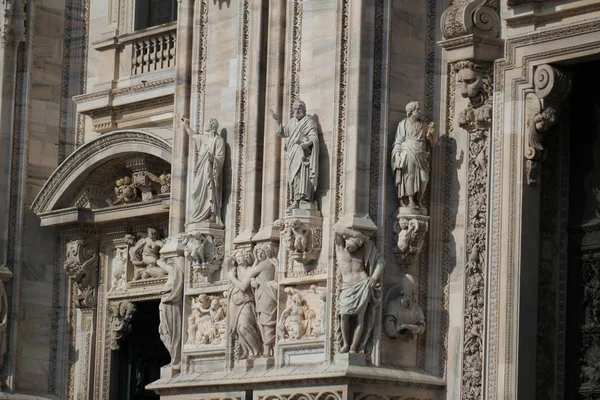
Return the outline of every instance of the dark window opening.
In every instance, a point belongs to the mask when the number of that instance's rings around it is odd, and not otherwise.
[[[171,22],[176,21],[177,17],[177,0],[135,0],[135,30],[139,30]]]

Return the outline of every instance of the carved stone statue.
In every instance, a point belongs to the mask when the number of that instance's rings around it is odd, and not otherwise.
[[[337,259],[342,279],[342,290],[340,294],[339,314],[341,333],[341,344],[340,353],[355,352],[364,353],[367,342],[371,334],[375,319],[376,307],[382,298],[379,280],[382,275],[384,267],[384,260],[373,243],[361,233],[352,229],[341,227],[337,227],[334,232],[335,236],[335,246]]]
[[[422,205],[422,198],[430,178],[430,143],[433,138],[434,125],[425,123],[422,119],[419,102],[409,102],[406,107],[406,118],[399,123],[392,152],[392,168],[395,174],[395,183],[401,206],[408,206],[416,209]]]
[[[251,287],[246,282],[250,280],[248,277],[250,266],[254,260],[251,249],[239,249],[234,251],[232,255],[225,258],[224,264],[227,264],[229,268],[229,278],[231,282],[227,295],[228,299],[228,308],[227,315],[229,332],[237,338],[239,352],[238,359],[253,359],[257,357],[261,354],[261,334],[256,319],[256,311],[255,298]]]
[[[247,290],[250,286],[254,288],[257,322],[260,330],[263,346],[263,356],[268,357],[273,356],[273,348],[275,340],[277,311],[278,304],[277,285],[275,278],[276,267],[278,263],[276,259],[273,258],[274,252],[271,245],[267,243],[260,243],[256,245],[254,254],[255,262],[253,266],[245,272],[245,276],[241,279],[230,274],[230,279],[243,290]]]
[[[401,339],[407,341],[414,339],[416,336],[423,333],[425,329],[425,324],[424,315],[421,309],[416,302],[414,279],[411,275],[405,274],[400,285],[393,286],[388,293],[385,306],[384,317],[384,330],[388,337]]]
[[[164,240],[158,237],[158,231],[153,228],[148,228],[147,233],[147,237],[138,240],[136,244],[129,249],[130,259],[135,268],[134,273],[134,280],[154,278],[161,277],[167,275],[166,271],[161,268],[157,265],[157,262],[160,257],[160,251],[164,245]]]
[[[111,329],[112,333],[111,342],[111,350],[119,350],[120,348],[121,341],[127,337],[132,330],[131,321],[136,310],[135,304],[128,301],[123,301],[111,304]]]
[[[87,245],[84,240],[74,240],[67,243],[66,252],[66,259],[64,263],[64,269],[73,281],[78,292],[75,301],[77,307],[81,308],[96,307],[96,295],[98,267],[98,252],[91,246]]]
[[[226,305],[216,296],[201,294],[198,298],[192,300],[192,311],[188,319],[188,338],[186,344],[195,346],[222,343],[226,336],[226,320]]]
[[[127,204],[138,200],[138,190],[132,182],[132,179],[128,176],[124,176],[126,177],[121,178],[116,181],[115,192],[116,199],[112,204],[117,205],[123,203]]]
[[[490,76],[491,72],[481,65],[470,61],[460,61],[453,66],[456,76],[457,83],[460,85],[461,97],[470,99],[467,107],[459,113],[458,123],[462,128],[472,127],[476,127],[482,124],[487,124],[491,122],[492,118],[492,86]]]
[[[159,315],[160,319],[159,332],[162,341],[169,352],[171,357],[170,367],[174,370],[180,370],[181,354],[182,307],[183,290],[184,282],[184,258],[180,256],[167,258],[160,258],[157,262],[158,266],[168,273],[168,278],[163,289],[163,294],[159,307]]]
[[[280,339],[300,339],[306,336],[312,336],[313,326],[316,315],[314,311],[310,309],[301,295],[298,290],[288,286],[284,290],[288,297],[287,306],[282,313],[280,319],[278,326],[278,331]]]
[[[311,204],[317,187],[318,177],[319,143],[317,125],[313,117],[306,114],[306,107],[303,101],[298,100],[293,103],[292,110],[292,117],[286,127],[282,126],[279,116],[271,109],[271,114],[278,126],[277,135],[286,138],[284,147],[287,154],[288,168],[287,180],[292,201],[291,209],[299,208],[301,203]]]
[[[126,290],[127,272],[127,247],[117,247],[115,250],[114,257],[112,263],[112,275],[111,290]],[[131,234],[126,236],[132,236]]]
[[[188,223],[211,222],[221,226],[223,225],[221,218],[222,196],[222,173],[225,157],[225,146],[223,138],[218,133],[218,123],[216,119],[211,118],[204,128],[205,134],[196,134],[191,128],[189,124],[189,120],[184,119],[184,124],[185,130],[195,144],[195,149],[197,156],[193,172],[191,191],[192,193],[192,213]]]

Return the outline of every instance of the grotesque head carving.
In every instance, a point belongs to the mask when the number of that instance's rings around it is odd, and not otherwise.
[[[462,97],[469,99],[472,107],[477,108],[482,107],[490,97],[492,88],[491,87],[489,72],[482,66],[471,61],[460,61],[453,66],[457,81],[460,85],[461,93]]]

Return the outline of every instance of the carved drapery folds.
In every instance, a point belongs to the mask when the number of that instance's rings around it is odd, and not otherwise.
[[[500,25],[500,19],[497,11],[498,7],[497,1],[493,0],[456,0],[454,4],[447,8],[444,12],[441,19],[442,23],[442,32],[445,39],[451,39],[463,36],[470,35],[480,36],[494,38],[498,36]]]
[[[66,258],[64,264],[64,269],[72,280],[77,292],[75,300],[76,307],[81,308],[91,308],[96,307],[97,300],[96,297],[98,274],[98,254],[95,244],[88,243],[83,239],[76,239],[67,243],[66,248]]]
[[[280,340],[299,340],[304,338],[317,337],[325,333],[323,322],[326,293],[325,289],[312,285],[309,290],[302,291],[294,287],[286,287],[284,290],[287,296],[286,305],[280,316],[277,328],[278,336]]]
[[[129,301],[121,301],[110,305],[111,317],[111,350],[120,350],[121,341],[127,337],[132,329],[131,322],[137,307]]]
[[[157,229],[152,228],[148,228],[146,237],[135,241],[135,236],[131,235],[127,235],[125,240],[129,247],[129,256],[134,268],[134,273],[133,280],[139,280],[163,277],[168,273],[157,264],[160,257],[160,250],[163,248],[165,241],[159,237]]]
[[[539,172],[538,170],[545,157],[545,149],[543,141],[544,134],[550,130],[557,122],[560,103],[569,93],[571,85],[571,81],[568,74],[547,64],[536,67],[533,79],[534,91],[526,94],[526,151],[525,155],[526,161],[527,181],[528,185],[536,183]]]

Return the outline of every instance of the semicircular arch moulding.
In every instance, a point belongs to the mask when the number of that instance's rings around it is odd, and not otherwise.
[[[152,132],[152,127],[145,130],[141,129],[117,131],[105,134],[85,144],[79,148],[60,164],[46,182],[32,204],[31,209],[38,215],[55,209],[65,194],[77,185],[98,167],[112,160],[134,154],[150,155],[163,160],[171,165],[172,153],[172,147],[169,142]]]

